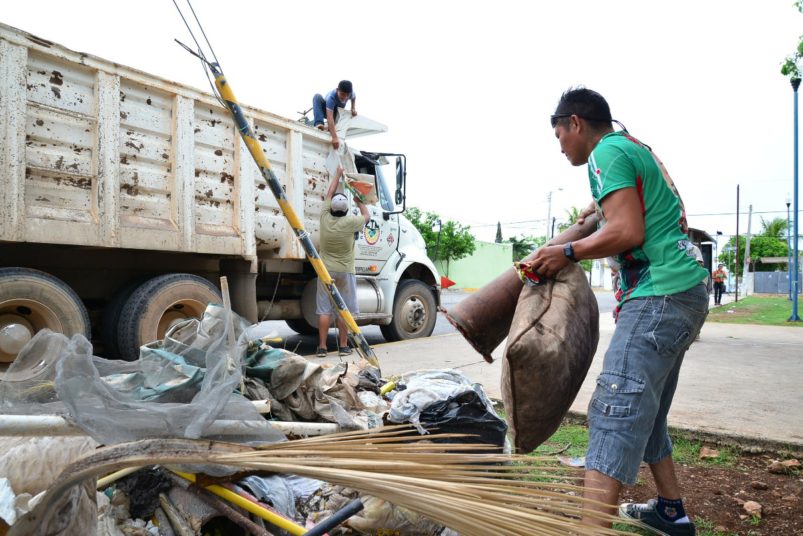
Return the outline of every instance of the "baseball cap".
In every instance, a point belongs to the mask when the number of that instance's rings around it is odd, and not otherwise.
[[[348,209],[348,201],[345,195],[338,193],[333,196],[331,202],[331,210],[337,212],[346,212]]]

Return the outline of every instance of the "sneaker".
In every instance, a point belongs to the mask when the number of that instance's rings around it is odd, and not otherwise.
[[[317,125],[316,124],[316,128],[322,131],[326,130],[325,124],[321,123]]]
[[[694,536],[696,533],[695,526],[692,522],[680,523],[675,523],[667,521],[660,517],[655,508],[657,503],[657,499],[651,499],[646,503],[624,503],[619,506],[619,515],[623,518],[639,521],[656,530],[661,534],[668,536]]]
[[[339,347],[338,354],[339,352],[339,356],[347,356],[352,354],[353,352],[352,348],[348,346],[344,347]]]
[[[316,351],[316,357],[326,357],[328,353],[326,348],[324,347],[318,347]]]

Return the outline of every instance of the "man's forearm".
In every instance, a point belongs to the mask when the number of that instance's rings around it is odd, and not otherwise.
[[[575,257],[579,260],[584,259],[599,259],[619,254],[639,245],[641,242],[636,242],[633,237],[634,233],[626,229],[613,226],[609,223],[588,237],[572,242]]]
[[[334,178],[331,182],[328,189],[326,198],[330,200],[335,193],[339,184],[342,173],[342,168],[338,167]]]
[[[370,214],[366,205],[362,203],[355,198],[355,202],[360,210],[361,214],[367,223],[370,219]]]
[[[327,108],[326,111],[328,127],[331,135],[333,139],[337,137],[337,135],[335,126],[334,115],[333,111]]]
[[[549,241],[546,245],[559,245],[583,239],[591,235],[596,231],[599,220],[599,216],[595,213],[586,217],[582,224],[576,223],[572,225],[567,229]]]

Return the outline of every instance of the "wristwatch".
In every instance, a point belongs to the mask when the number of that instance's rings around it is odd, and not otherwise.
[[[575,258],[572,244],[571,242],[564,245],[563,250],[564,254],[567,258],[573,262],[577,262],[579,260]]]

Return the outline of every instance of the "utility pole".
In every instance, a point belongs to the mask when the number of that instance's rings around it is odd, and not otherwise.
[[[739,293],[738,289],[739,285],[738,267],[739,263],[739,189],[740,187],[737,183],[736,200],[736,223],[735,256],[734,268],[735,276],[735,302],[738,302]]]
[[[551,239],[554,233],[549,232],[554,225],[552,221],[553,219],[551,215],[551,207],[553,190],[550,190],[547,195],[548,207],[547,217],[546,224],[546,235],[547,241]],[[558,188],[553,191],[562,191],[564,188]]]
[[[749,205],[748,226],[746,240],[746,246],[743,270],[744,292],[745,298],[748,294],[748,289],[750,289],[752,282],[752,277],[749,272],[751,259],[750,258],[751,233],[752,213],[752,204]]]

